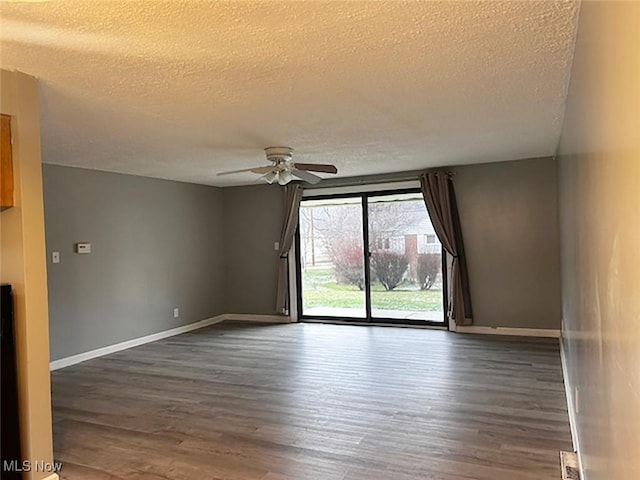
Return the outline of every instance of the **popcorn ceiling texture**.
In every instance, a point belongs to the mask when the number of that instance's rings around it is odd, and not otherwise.
[[[384,173],[438,166],[554,155],[558,143],[573,52],[578,3],[557,1],[369,2],[318,1],[314,2],[249,1],[209,2],[191,1],[153,2],[68,0],[64,2],[0,3],[1,68],[20,70],[40,78],[44,162],[224,186],[255,182],[255,175],[216,177],[217,172],[266,164],[262,148],[272,145],[292,145],[300,162],[335,162],[342,176]]]

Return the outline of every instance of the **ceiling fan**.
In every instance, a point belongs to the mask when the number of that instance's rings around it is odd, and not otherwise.
[[[310,172],[318,172],[336,174],[338,169],[333,165],[329,164],[297,163],[292,161],[293,151],[292,147],[267,147],[265,151],[267,159],[272,162],[272,165],[255,167],[246,169],[223,172],[217,176],[248,172],[259,174],[270,184],[276,182],[281,185],[285,185],[291,181],[296,177],[309,183],[314,184],[318,183],[322,178]]]

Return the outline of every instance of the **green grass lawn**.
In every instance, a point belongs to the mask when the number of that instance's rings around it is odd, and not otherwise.
[[[333,275],[331,267],[314,267],[305,269],[302,276],[304,308],[324,307],[345,308],[364,308],[365,294],[355,286],[351,285],[338,284]],[[386,291],[378,281],[372,284],[372,304],[373,308],[388,310],[429,311],[442,311],[442,290],[433,288],[425,291],[420,290],[417,285],[404,282],[391,291]]]

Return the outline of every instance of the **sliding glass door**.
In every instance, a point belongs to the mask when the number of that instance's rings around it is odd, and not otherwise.
[[[419,191],[369,193],[303,199],[300,209],[300,223],[298,231],[298,285],[299,311],[302,320],[338,319],[342,321],[388,323],[404,323],[445,325],[444,307],[446,284],[442,266],[442,248],[437,239]]]

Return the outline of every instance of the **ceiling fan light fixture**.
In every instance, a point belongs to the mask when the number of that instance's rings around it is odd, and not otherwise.
[[[285,185],[288,183],[292,181],[293,177],[290,171],[288,170],[284,170],[282,171],[281,171],[278,177],[278,183],[281,185]]]
[[[276,180],[279,175],[278,176],[278,172],[274,171],[269,171],[264,177],[266,181],[270,184],[271,184]]]

